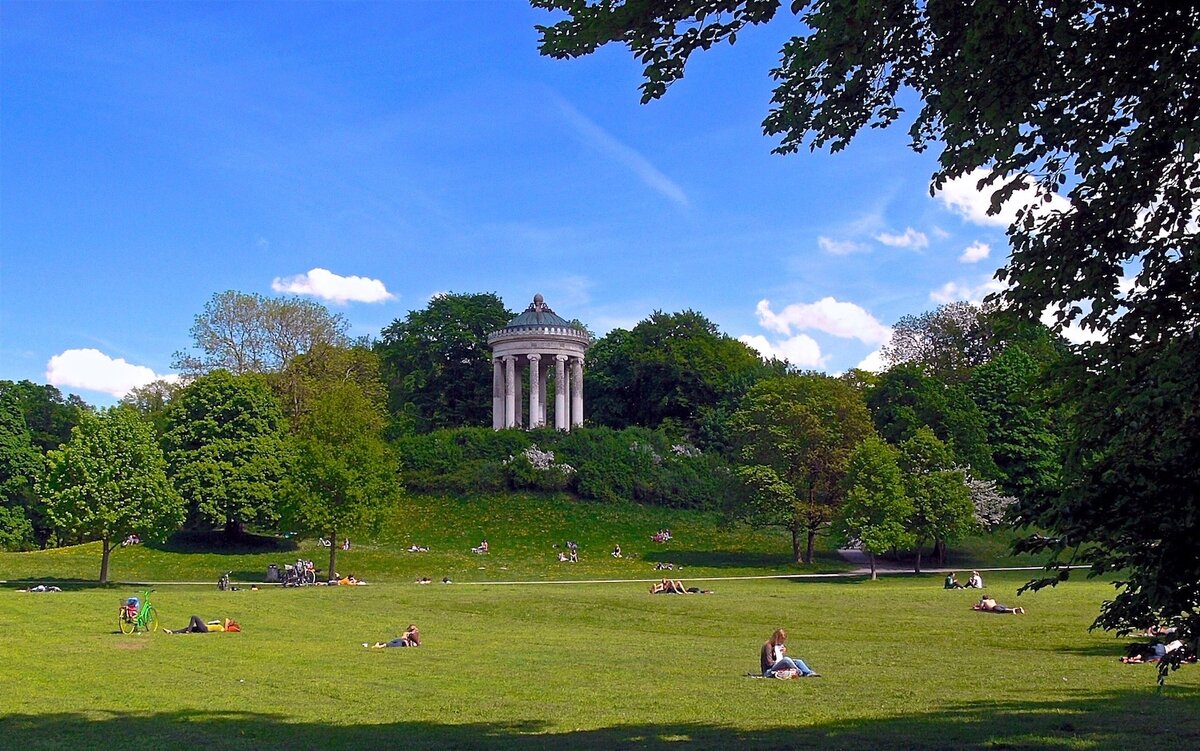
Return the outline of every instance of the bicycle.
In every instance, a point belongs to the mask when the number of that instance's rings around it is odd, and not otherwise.
[[[138,631],[151,633],[157,631],[159,623],[156,609],[150,601],[149,594],[155,590],[145,590],[140,601],[134,596],[119,606],[118,621],[119,628],[122,633],[127,635]]]

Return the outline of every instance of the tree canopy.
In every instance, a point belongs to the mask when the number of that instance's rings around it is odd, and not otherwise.
[[[107,583],[112,542],[135,532],[149,540],[161,539],[179,527],[184,517],[183,501],[167,479],[163,456],[152,428],[131,409],[117,407],[94,414],[85,411],[68,444],[49,454],[49,470],[39,489],[46,500],[49,514],[56,524],[72,535],[85,540],[98,539],[103,543],[99,582]]]
[[[440,428],[490,424],[492,404],[492,378],[491,351],[487,343],[488,334],[503,327],[514,317],[495,293],[462,294],[448,293],[435,296],[423,310],[410,312],[403,321],[397,320],[384,329],[376,350],[381,359],[384,379],[388,389],[389,407],[399,432],[424,432]]]
[[[905,547],[915,541],[907,525],[914,512],[913,502],[907,494],[903,476],[898,465],[898,451],[877,436],[870,436],[856,447],[850,458],[845,480],[846,491],[844,503],[835,516],[833,526],[834,536],[846,544],[858,543],[868,553],[872,580],[877,579],[876,555],[889,550]]]

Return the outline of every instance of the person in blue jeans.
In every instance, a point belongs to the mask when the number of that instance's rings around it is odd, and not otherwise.
[[[820,675],[807,666],[802,660],[789,657],[785,654],[786,650],[784,643],[787,638],[786,630],[780,628],[775,631],[770,638],[763,645],[760,651],[760,663],[763,676],[768,678],[775,677],[776,673],[783,670],[795,670],[800,677],[820,677]]]

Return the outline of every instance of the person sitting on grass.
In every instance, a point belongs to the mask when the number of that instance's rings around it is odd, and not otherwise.
[[[982,579],[978,571],[972,571],[972,575],[970,576],[966,585],[967,588],[983,589],[983,584]]]
[[[1162,661],[1168,654],[1185,647],[1181,640],[1175,640],[1168,643],[1136,644],[1130,646],[1129,655],[1121,658],[1121,663],[1130,664],[1157,663]],[[1195,655],[1185,653],[1183,661],[1195,662]]]
[[[403,635],[386,642],[377,642],[372,645],[367,643],[363,643],[362,647],[377,648],[416,647],[421,646],[420,633],[418,628],[413,624],[409,624]]]
[[[658,583],[652,584],[649,590],[651,594],[666,593],[688,594],[688,592],[680,580],[673,580],[665,578]]]
[[[187,627],[175,630],[164,629],[164,633],[171,634],[203,633],[220,632],[241,632],[241,627],[235,620],[228,618],[206,622],[196,615],[192,615]]]
[[[779,628],[772,635],[762,646],[760,650],[760,665],[763,676],[768,678],[777,677],[820,677],[820,675],[807,666],[802,660],[789,657],[785,654],[786,650],[784,643],[788,637],[784,629]]]
[[[972,610],[999,613],[1024,614],[1025,610],[1021,607],[1011,608],[998,604],[995,600],[984,594],[979,602],[972,606]]]
[[[611,554],[615,558],[622,558],[622,553],[621,548],[619,544],[616,544]]]
[[[964,585],[957,580],[956,572],[952,572],[946,576],[944,584],[944,589],[960,589],[965,588]]]

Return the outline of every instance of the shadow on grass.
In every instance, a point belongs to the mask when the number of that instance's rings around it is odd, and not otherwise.
[[[173,535],[163,543],[149,542],[143,544],[148,548],[165,552],[180,553],[240,554],[283,553],[298,550],[297,540],[273,536],[244,533],[232,539],[228,538],[220,531],[196,530],[184,530]]]
[[[9,580],[2,586],[7,589],[24,589],[35,585],[57,586],[65,592],[98,589],[115,589],[127,588],[126,585],[115,582],[111,582],[104,584],[95,579],[88,580],[72,578],[46,577],[25,577],[25,578]],[[42,593],[30,593],[34,594],[44,594]]]
[[[0,718],[0,734],[13,748],[32,749],[141,747],[185,749],[356,749],[379,748],[430,749],[632,749],[655,751],[706,749],[913,749],[919,751],[1086,748],[1100,750],[1170,750],[1200,748],[1200,690],[1169,687],[1162,695],[1153,691],[1096,693],[1081,691],[1076,699],[1064,701],[975,702],[897,717],[844,720],[808,726],[747,730],[720,725],[680,722],[623,725],[589,730],[555,731],[541,721],[452,724],[420,721],[364,725],[333,725],[266,713],[185,711],[152,713],[126,712],[11,714]]]
[[[790,556],[749,551],[715,550],[708,551],[663,549],[645,552],[640,558],[650,563],[669,562],[677,566],[692,567],[760,569],[765,573],[780,572],[801,574],[808,573],[837,573],[846,572],[850,567],[839,558],[816,556],[814,564],[810,567],[801,568],[792,562]]]

